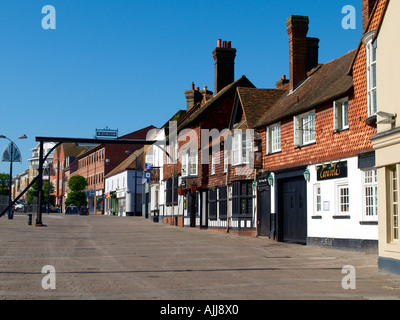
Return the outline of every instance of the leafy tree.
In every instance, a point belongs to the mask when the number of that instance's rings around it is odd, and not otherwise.
[[[52,193],[54,193],[54,187],[52,183],[50,183],[50,192],[49,191],[49,182],[47,181],[43,181],[42,188],[43,205],[48,203],[48,194],[50,193],[50,204],[53,205],[55,204],[55,196],[51,194]],[[29,190],[28,189],[27,196],[27,203],[30,204],[34,204],[32,203],[36,200],[33,200],[38,197],[38,182],[37,180]]]
[[[0,173],[0,195],[8,195],[9,193],[9,179],[10,175],[5,173]]]
[[[83,176],[79,175],[75,175],[70,178],[68,182],[68,187],[69,187],[71,191],[83,191],[87,186],[87,182],[85,178]]]
[[[79,206],[87,206],[87,202],[86,193],[82,191],[87,187],[87,183],[86,179],[82,176],[78,175],[75,175],[70,178],[68,182],[68,187],[69,187],[71,191],[68,195],[66,200],[65,203],[66,206],[72,205]]]

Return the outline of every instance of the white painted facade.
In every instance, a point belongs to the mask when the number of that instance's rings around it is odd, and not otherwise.
[[[376,191],[376,187],[375,176],[365,176],[366,172],[375,170],[372,168],[358,169],[358,157],[351,158],[341,159],[342,162],[347,161],[348,173],[348,177],[328,180],[318,181],[316,167],[323,164],[316,164],[308,167],[310,174],[310,180],[307,184],[307,207],[308,237],[327,239],[349,239],[378,240],[378,232],[376,204],[375,194],[369,195],[370,190]],[[340,210],[340,189],[348,187],[348,211],[344,213]],[[374,209],[366,210],[368,200],[374,201],[369,207]],[[373,183],[365,183],[366,179],[371,181]]]
[[[119,216],[126,216],[128,212],[128,214],[135,212],[135,191],[136,193],[136,211],[141,213],[142,185],[142,180],[143,172],[134,170],[126,170],[122,172],[114,175],[105,179],[105,191],[106,195],[115,192],[117,201],[117,205],[116,210]],[[105,211],[106,214],[111,214],[111,198],[106,198]],[[136,175],[136,187],[135,184],[135,173]]]

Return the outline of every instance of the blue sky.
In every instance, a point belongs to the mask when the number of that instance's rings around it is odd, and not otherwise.
[[[150,125],[161,126],[178,110],[186,107],[184,91],[189,89],[192,81],[200,88],[207,86],[212,91],[214,87],[214,63],[211,52],[217,46],[217,39],[232,41],[232,46],[238,50],[235,63],[235,78],[245,75],[259,88],[273,88],[282,75],[289,73],[288,52],[288,37],[286,31],[286,19],[291,15],[307,15],[310,19],[310,29],[307,36],[320,38],[319,63],[326,63],[356,48],[362,34],[361,0],[324,0],[248,1],[228,0],[210,1],[167,0],[161,1],[107,0],[0,0],[0,88],[1,134],[14,139],[25,133],[30,139],[17,141],[23,157],[23,163],[14,165],[14,172],[18,174],[29,167],[27,160],[31,155],[30,149],[35,146],[36,136],[93,137],[96,128],[108,127],[119,130],[120,136]],[[353,5],[357,11],[356,30],[343,30],[341,23],[344,16],[341,11],[344,5]],[[44,16],[41,12],[43,5],[53,5],[56,10],[56,30],[43,30],[41,23]],[[9,172],[9,163],[0,163],[0,172]],[[0,138],[0,153],[6,146],[8,141]]]

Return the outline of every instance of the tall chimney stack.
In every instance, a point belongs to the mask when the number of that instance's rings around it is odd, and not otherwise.
[[[362,11],[363,27],[363,31],[366,28],[370,18],[372,12],[377,0],[362,0]]]
[[[289,67],[290,75],[289,90],[294,90],[299,83],[307,77],[307,72],[318,66],[318,49],[319,39],[315,38],[308,38],[307,35],[309,28],[309,18],[306,16],[298,16],[292,15],[287,20],[287,31],[289,38]]]
[[[215,87],[214,94],[216,94],[222,89],[226,86],[234,82],[234,62],[236,55],[237,50],[235,48],[231,48],[231,41],[223,41],[223,44],[221,40],[222,39],[218,39],[217,46],[213,51],[213,57],[215,61]],[[221,48],[221,44],[223,45]]]

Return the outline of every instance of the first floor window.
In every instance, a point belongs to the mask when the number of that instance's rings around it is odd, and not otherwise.
[[[252,138],[250,132],[250,130],[244,130],[238,129],[234,131],[233,138],[233,144],[232,153],[233,161],[233,165],[248,164],[249,162],[252,142]]]
[[[297,116],[294,117],[294,142],[295,146],[300,146],[316,142],[315,119],[315,112],[313,111],[308,113]]]
[[[334,130],[343,130],[348,128],[349,127],[348,118],[348,98],[340,100],[334,102],[334,107],[333,109],[334,113]]]
[[[266,138],[267,154],[268,154],[281,151],[281,125],[280,123],[267,127],[266,134]]]

